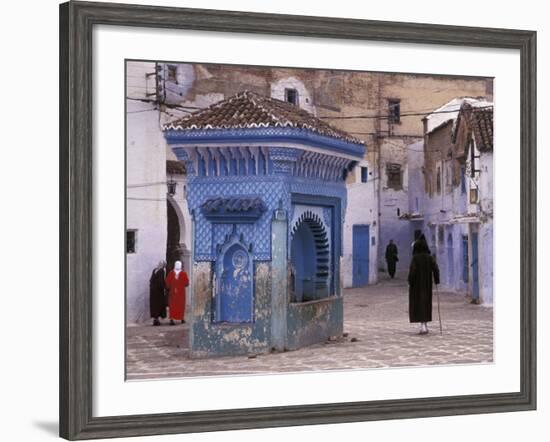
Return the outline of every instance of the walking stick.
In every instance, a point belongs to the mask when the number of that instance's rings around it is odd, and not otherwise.
[[[438,287],[438,284],[436,284],[436,292],[437,302],[438,314],[440,330],[440,334],[442,335],[442,324],[440,306],[440,299]]]

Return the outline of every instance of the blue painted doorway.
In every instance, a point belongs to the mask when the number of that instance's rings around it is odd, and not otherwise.
[[[330,241],[326,230],[318,216],[311,212],[306,212],[301,216],[297,225],[293,228],[291,244],[291,286],[291,302],[302,302],[320,299],[329,295],[329,280],[333,271],[330,261]]]
[[[369,225],[353,225],[353,279],[352,283],[353,287],[358,287],[366,285],[369,283],[369,266],[370,244],[370,240]]]
[[[478,232],[472,232],[471,236],[472,258],[472,300],[479,300],[479,276],[478,253]]]

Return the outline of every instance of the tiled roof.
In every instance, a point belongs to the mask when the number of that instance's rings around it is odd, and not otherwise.
[[[468,103],[464,103],[461,107],[455,127],[456,128],[453,134],[453,142],[460,144],[461,133],[472,134],[475,140],[476,145],[480,152],[493,151],[493,106],[473,106]],[[461,125],[465,125],[465,128],[461,130]]]
[[[183,163],[179,161],[175,160],[167,160],[166,163],[166,173],[169,175],[182,175],[186,173],[185,167]]]
[[[493,151],[493,107],[489,108],[474,108],[472,116],[472,125],[475,139],[479,150],[482,151]]]
[[[280,127],[289,127],[309,130],[318,134],[342,140],[356,144],[363,144],[365,143],[344,131],[334,127],[317,118],[308,112],[292,104],[279,100],[248,91],[243,91],[227,99],[223,100],[195,113],[162,126],[164,130],[222,129],[253,128]]]
[[[426,129],[426,133],[430,133],[441,127],[450,121],[456,122],[458,115],[463,104],[468,104],[474,107],[483,107],[492,106],[493,103],[480,98],[466,97],[459,97],[453,99],[426,116],[425,119],[427,122]]]

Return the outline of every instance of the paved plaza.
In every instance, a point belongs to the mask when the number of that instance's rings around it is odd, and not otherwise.
[[[391,280],[382,280],[379,284],[360,288],[344,290],[344,336],[319,344],[293,351],[254,355],[193,360],[188,357],[188,328],[187,324],[170,326],[166,320],[161,327],[153,327],[150,323],[127,326],[127,380],[177,377],[312,371],[316,370],[397,367],[425,365],[490,363],[493,359],[493,308],[470,304],[462,294],[440,291],[443,333],[439,333],[436,298],[434,293],[433,321],[428,335],[418,335],[419,326],[408,322],[408,290],[406,280]]]

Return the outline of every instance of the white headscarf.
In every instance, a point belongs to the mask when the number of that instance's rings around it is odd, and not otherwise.
[[[174,270],[176,278],[178,278],[179,274],[182,270],[182,262],[178,260],[179,261],[175,261],[174,268]]]

